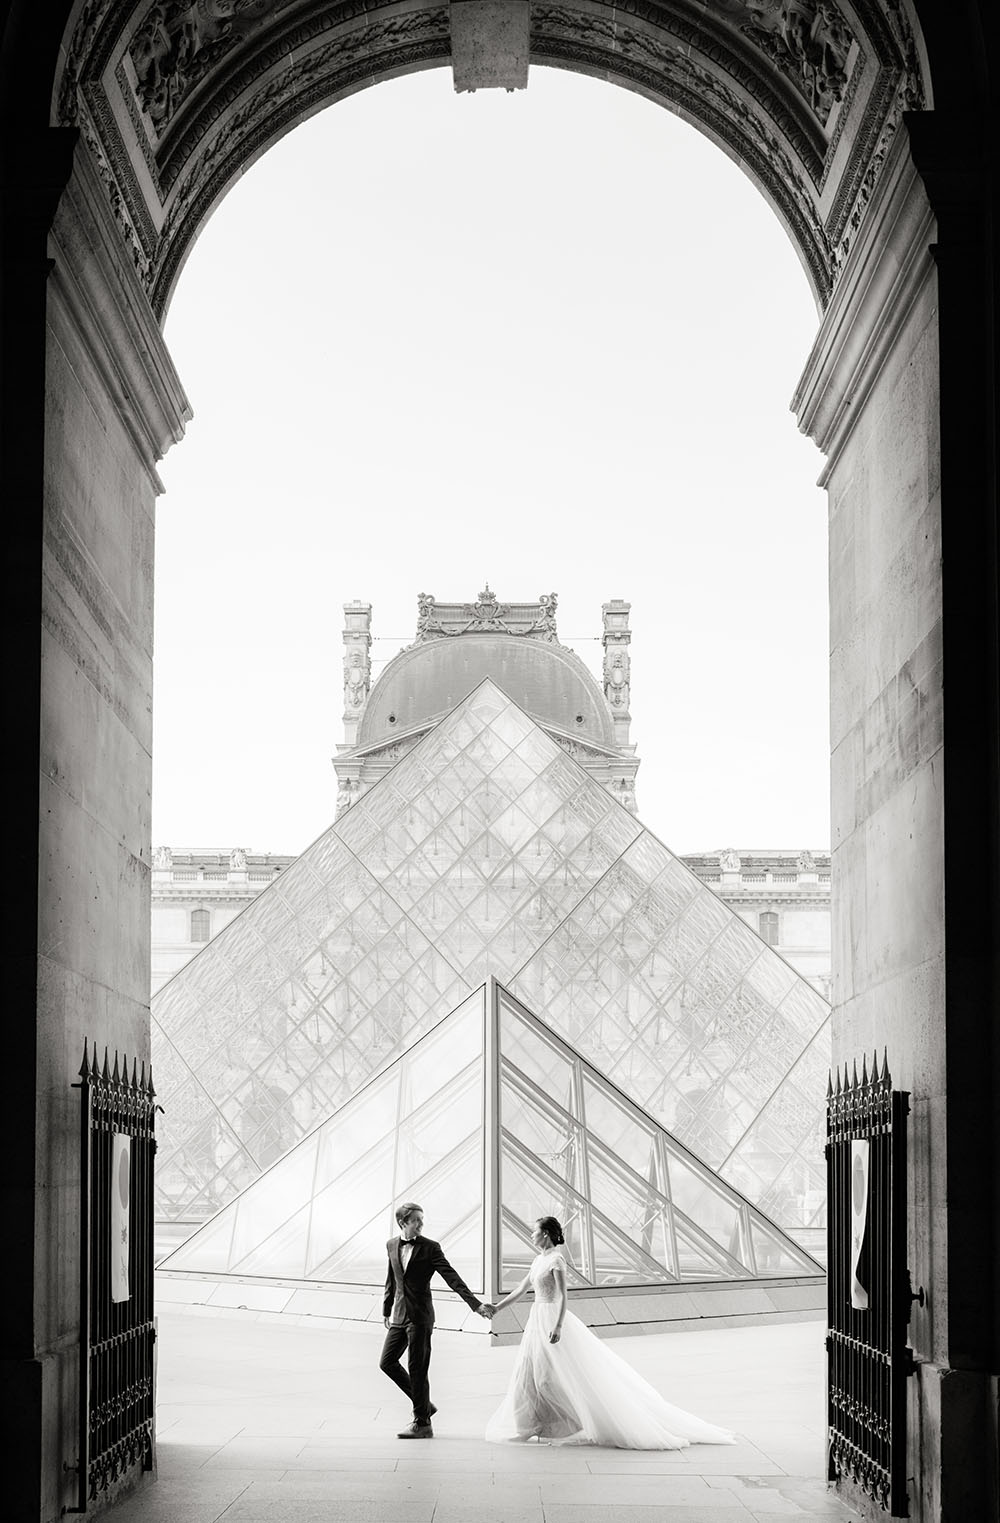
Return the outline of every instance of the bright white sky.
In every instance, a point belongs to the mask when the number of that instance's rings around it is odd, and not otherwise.
[[[534,68],[527,92],[454,95],[449,70],[435,70],[369,89],[316,116],[263,156],[219,206],[184,268],[167,321],[166,336],[195,413],[185,441],[163,461],[156,567],[154,843],[299,852],[333,820],[336,789],[330,759],[342,734],[342,603],[357,597],[374,603],[375,671],[414,635],[417,592],[472,601],[487,581],[502,601],[557,591],[559,635],[600,672],[601,602],[620,596],[633,603],[632,732],[639,749],[638,805],[641,819],[677,852],[735,846],[822,847],[829,843],[826,515],[819,453],[798,432],[788,404],[817,327],[816,305],[790,240],[759,192],[716,147],[666,111],[626,91],[580,76]]]

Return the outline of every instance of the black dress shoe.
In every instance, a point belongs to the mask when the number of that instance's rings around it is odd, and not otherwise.
[[[432,1439],[434,1435],[430,1420],[426,1422],[419,1422],[415,1421],[406,1429],[397,1434],[399,1439]]]

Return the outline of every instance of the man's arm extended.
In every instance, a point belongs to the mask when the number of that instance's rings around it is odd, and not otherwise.
[[[432,1263],[432,1273],[436,1272],[452,1290],[456,1292],[475,1311],[489,1314],[485,1309],[485,1303],[481,1302],[469,1289],[461,1277],[445,1257],[439,1245],[435,1245],[435,1251]]]

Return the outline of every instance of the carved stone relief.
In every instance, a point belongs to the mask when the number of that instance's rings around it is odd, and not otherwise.
[[[182,100],[192,87],[242,40],[252,34],[279,7],[283,0],[166,0],[149,8],[127,46],[135,75],[137,99],[159,134],[168,126]]]
[[[438,605],[433,594],[418,593],[418,612],[415,645],[427,639],[457,636],[474,632],[496,632],[522,637],[530,636],[557,642],[556,615],[558,598],[556,593],[544,594],[538,598],[539,614],[529,623],[514,621],[511,606],[500,603],[487,584],[474,604]],[[457,617],[451,611],[457,606],[462,610]]]
[[[617,649],[606,654],[604,675],[605,679],[605,694],[612,707],[627,710],[629,706],[630,696],[630,657],[626,649]]]
[[[140,226],[144,220],[134,215],[123,191],[121,182],[109,163],[102,140],[89,113],[78,100],[76,124],[80,130],[98,174],[106,190],[110,210],[142,285],[148,289],[152,275],[154,238],[150,227],[145,238],[140,233]],[[133,200],[142,198],[134,195]]]
[[[346,709],[362,709],[369,693],[370,666],[360,649],[354,649],[344,656],[344,700]]]
[[[816,207],[814,193],[798,165],[746,98],[708,69],[666,42],[602,16],[585,15],[560,6],[536,6],[533,11],[533,38],[542,53],[556,51],[553,44],[559,41],[559,56],[586,61],[607,69],[612,56],[616,70],[688,109],[693,116],[713,128],[734,147],[781,206],[796,234],[822,299],[828,296],[832,283],[832,247]]]
[[[848,56],[854,38],[841,12],[827,0],[710,0],[714,7],[732,19],[741,34],[763,53],[805,98],[819,121],[825,126],[835,105],[844,98],[848,82]]]
[[[286,67],[263,87],[212,136],[205,135],[205,146],[185,167],[185,173],[173,194],[162,229],[159,262],[153,294],[154,309],[162,310],[181,258],[201,219],[240,164],[313,103],[334,96],[352,83],[392,67],[400,69],[447,54],[449,43],[447,10],[443,7],[389,16],[377,23],[345,32],[308,54],[295,69]]]
[[[357,800],[362,790],[362,785],[359,779],[339,779],[336,803],[336,817],[347,811]]]
[[[113,215],[156,311],[161,313],[187,246],[210,207],[243,163],[307,111],[368,78],[448,58],[451,40],[447,5],[382,14],[382,0],[342,0],[328,7],[302,8],[286,0],[89,0],[80,10],[59,89],[58,121],[80,126],[107,192]],[[532,7],[532,56],[612,73],[669,102],[733,148],[783,212],[824,302],[850,249],[904,111],[921,108],[925,98],[909,0],[854,0],[848,21],[837,0],[707,0],[697,9],[656,0],[620,0],[614,9],[538,3]],[[160,206],[147,203],[120,128],[122,108],[108,100],[109,67],[167,215],[160,227]],[[816,204],[850,105],[853,137],[848,163],[826,219],[820,218]],[[868,48],[879,65],[877,81],[856,122],[852,102]],[[553,603],[550,626],[531,630],[536,637],[556,639]]]

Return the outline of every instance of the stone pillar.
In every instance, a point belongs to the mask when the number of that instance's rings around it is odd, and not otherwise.
[[[344,605],[345,626],[343,631],[344,711],[344,745],[351,746],[356,743],[359,725],[370,690],[371,680],[371,661],[370,657],[372,604],[355,600]]]
[[[106,190],[75,130],[47,133],[41,160],[34,167],[16,135],[8,136],[7,155],[33,183],[37,249],[11,282],[8,314],[16,323],[35,322],[36,363],[13,376],[19,481],[5,508],[20,537],[19,609],[26,622],[33,602],[36,716],[18,709],[19,755],[35,747],[34,789],[23,794],[15,830],[31,831],[38,866],[37,894],[15,855],[10,867],[34,925],[24,928],[13,969],[9,1102],[3,1211],[7,1234],[2,1353],[4,1432],[18,1463],[8,1468],[7,1512],[23,1520],[56,1518],[74,1504],[78,1450],[80,1143],[79,1092],[72,1088],[86,1041],[141,1061],[149,1059],[150,837],[153,525],[157,459],[182,432],[189,410],[139,279],[112,216]],[[59,162],[64,190],[57,203],[51,157]],[[43,283],[44,227],[48,228],[48,283]]]
[[[620,747],[628,747],[631,716],[630,711],[630,660],[629,649],[631,638],[629,619],[631,604],[620,599],[614,599],[602,605],[604,662],[603,667],[604,692],[613,718],[615,742]]]
[[[833,1060],[843,1064],[886,1047],[894,1086],[910,1092],[909,1268],[928,1296],[909,1324],[917,1367],[909,1386],[910,1515],[922,1523],[957,1523],[995,1516],[996,1435],[997,1287],[996,927],[997,901],[997,675],[995,487],[984,473],[995,448],[984,377],[993,373],[985,240],[967,216],[933,202],[933,172],[917,172],[916,154],[932,163],[941,149],[938,113],[907,118],[892,144],[793,402],[801,425],[825,453],[830,520],[833,979]],[[959,136],[946,153],[945,182],[975,198],[974,142]],[[874,1517],[870,1500],[844,1491],[861,1518]]]

